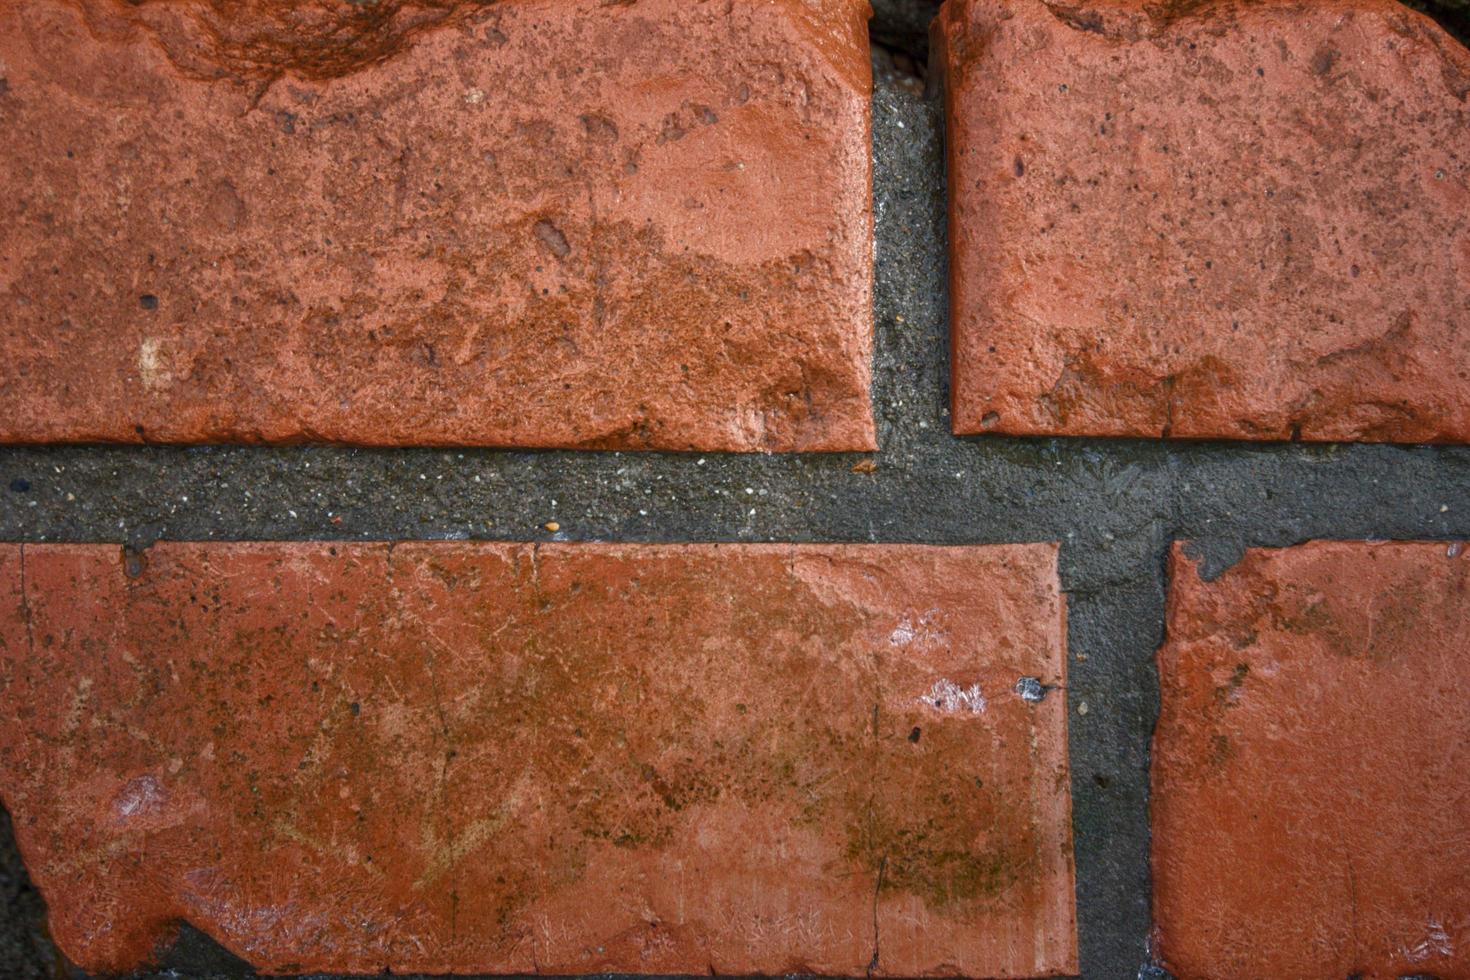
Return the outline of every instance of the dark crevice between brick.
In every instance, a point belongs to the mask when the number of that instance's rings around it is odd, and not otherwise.
[[[938,9],[938,4],[920,0],[878,0],[873,4],[874,16],[870,24],[870,51],[876,86],[887,85],[901,89],[916,97],[925,94],[929,79],[928,46],[928,26]]]
[[[870,45],[870,55],[874,76],[875,85],[886,85],[900,88],[915,96],[923,96],[928,85],[929,69],[927,63],[916,61],[904,52],[874,43]]]
[[[871,0],[873,16],[869,24],[870,40],[875,44],[895,53],[903,55],[916,64],[927,63],[929,51],[929,26],[941,7],[938,0]]]
[[[157,973],[136,974],[141,979],[159,975],[185,977],[195,980],[236,980],[240,978],[254,978],[256,974],[250,964],[225,948],[211,936],[186,921],[180,923],[174,940],[163,953]]]
[[[0,806],[0,900],[5,904],[5,914],[0,916],[0,975],[13,980],[60,980],[70,975],[50,940],[46,929],[44,900],[31,882],[17,848],[8,811]]]
[[[1409,7],[1427,14],[1435,20],[1462,43],[1470,47],[1470,0],[1401,0]]]

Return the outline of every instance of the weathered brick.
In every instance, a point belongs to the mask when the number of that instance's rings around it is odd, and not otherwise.
[[[1215,581],[1205,582],[1183,548],[1172,555],[1167,641],[1158,655],[1163,704],[1153,745],[1152,798],[1154,901],[1158,955],[1180,978],[1365,978],[1470,976],[1470,669],[1465,637],[1470,634],[1470,563],[1460,543],[1315,543],[1282,550],[1254,550]]]
[[[951,199],[953,414],[955,432],[1389,441],[1470,441],[1470,121],[1470,52],[1426,18],[1390,0],[1323,0],[1319,2],[1144,4],[1126,0],[949,0],[935,28],[946,82]]]
[[[870,83],[863,0],[733,0],[727,3],[578,0],[386,0],[370,4],[250,0],[231,4],[118,3],[113,0],[21,0],[0,10],[0,368],[0,441],[295,441],[739,450],[863,450],[875,448],[869,398],[871,328]]]
[[[0,545],[0,782],[28,868],[48,901],[52,933],[69,956],[90,969],[134,967],[185,918],[257,966],[274,971],[493,971],[1027,976],[1076,970],[1064,694],[1064,608],[1051,545],[985,547],[265,543],[158,545],[137,556],[110,546]]]

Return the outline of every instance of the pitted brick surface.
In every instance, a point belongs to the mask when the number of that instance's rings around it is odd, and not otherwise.
[[[951,203],[953,391],[955,432],[1420,442],[1470,439],[1470,52],[1426,18],[1390,0],[1139,5],[1128,0],[949,0],[935,30],[946,80]]]
[[[17,0],[0,12],[0,294],[0,441],[332,441],[361,444],[480,445],[783,451],[873,449],[869,393],[871,342],[870,76],[862,0],[604,3],[594,0],[332,4],[255,0],[229,5],[108,0]]]
[[[1470,976],[1470,667],[1465,638],[1470,631],[1470,556],[1462,543],[1315,543],[1282,550],[1253,550],[1214,582],[1204,582],[1184,547],[1173,549],[1166,643],[1158,655],[1162,706],[1154,741],[1151,791],[1156,953],[1179,978],[1370,978]]]
[[[186,919],[265,971],[780,973],[1023,976],[1076,971],[1064,677],[1065,610],[1051,545],[973,547],[266,543],[157,545],[140,554],[109,546],[0,545],[0,783],[28,868],[49,902],[52,932],[63,950],[88,970],[134,967]],[[1039,702],[1016,693],[1025,676],[1047,693]]]

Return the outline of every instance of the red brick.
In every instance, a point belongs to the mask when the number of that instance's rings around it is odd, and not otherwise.
[[[1388,441],[1470,441],[1470,107],[1470,53],[1429,20],[1391,0],[1315,0],[1311,2],[1148,4],[1125,0],[949,0],[935,31],[945,57],[951,192],[953,415],[955,432]]]
[[[864,0],[639,0],[508,0],[498,3],[390,0],[369,4],[252,0],[226,4],[118,3],[113,0],[21,0],[0,8],[0,183],[0,400],[0,441],[288,441],[734,450],[867,450],[875,447],[869,400],[871,330],[870,83]]]
[[[1284,550],[1255,550],[1213,582],[1202,581],[1195,565],[1178,546],[1172,555],[1167,640],[1158,657],[1163,702],[1153,746],[1152,811],[1156,951],[1179,978],[1391,978],[1405,975],[1470,978],[1470,667],[1465,638],[1470,632],[1470,561],[1460,543],[1314,543]]]
[[[157,545],[139,558],[102,546],[0,546],[0,782],[28,868],[48,902],[52,932],[68,956],[92,970],[135,967],[185,918],[258,967],[272,971],[777,973],[1020,976],[1076,970],[1064,691],[1030,702],[1014,691],[1021,676],[1064,685],[1064,612],[1051,545],[949,548],[906,546],[682,546],[270,543]]]

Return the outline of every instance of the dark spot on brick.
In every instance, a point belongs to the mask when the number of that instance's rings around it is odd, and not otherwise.
[[[1316,76],[1323,76],[1330,72],[1340,57],[1340,51],[1324,46],[1317,49],[1310,60],[1309,65],[1312,74]]]
[[[1026,169],[1023,160],[1018,156],[1014,159],[1013,166],[1013,172],[1016,177],[1019,178],[1023,177]]]
[[[159,300],[157,296],[153,294],[142,294],[139,298],[140,305],[143,309],[151,311],[157,309],[159,305]]]
[[[1104,22],[1100,12],[1095,10],[1077,10],[1049,7],[1054,16],[1065,25],[1075,30],[1090,33],[1105,34]]]
[[[619,135],[619,130],[614,121],[608,117],[600,114],[591,113],[580,116],[585,132],[588,137],[596,141],[608,142],[615,141]]]
[[[534,232],[538,240],[549,251],[558,258],[563,258],[570,254],[571,248],[564,234],[549,220],[541,219],[535,223]]]
[[[146,569],[147,563],[146,555],[138,549],[125,546],[122,553],[123,569],[125,576],[131,579],[135,579],[141,576]]]
[[[918,743],[921,736],[921,728],[917,726],[914,726],[908,736],[908,741],[912,743]]]
[[[686,135],[687,131],[681,123],[676,114],[672,114],[664,120],[657,142],[661,144],[678,141]]]
[[[350,705],[350,712],[355,717],[360,714],[361,707],[359,702],[352,702]]]

